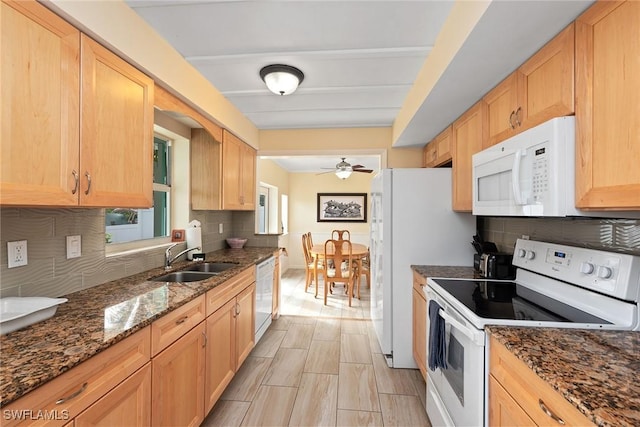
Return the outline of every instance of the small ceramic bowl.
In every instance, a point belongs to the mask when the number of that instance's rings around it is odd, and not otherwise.
[[[244,238],[227,238],[226,241],[231,248],[234,249],[238,249],[243,248],[243,247],[246,243],[248,239]]]

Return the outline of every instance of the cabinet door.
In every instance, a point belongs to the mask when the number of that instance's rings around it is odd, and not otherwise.
[[[242,173],[241,162],[243,143],[236,137],[223,129],[223,164],[222,168],[223,178],[222,186],[223,204],[222,208],[226,210],[239,210],[242,208],[241,199],[241,177]]]
[[[251,147],[243,143],[241,163],[242,172],[241,197],[242,210],[254,210],[255,206],[256,178],[255,174],[256,168],[256,151]]]
[[[434,167],[436,162],[437,154],[437,149],[435,139],[427,144],[424,149],[423,154],[423,163],[424,167]]]
[[[152,206],[153,176],[153,81],[148,77],[102,46],[82,34],[81,40],[82,116],[81,139],[81,172],[80,204],[84,206],[112,206],[148,208]]]
[[[78,416],[75,420],[75,427],[90,426],[145,426],[151,424],[151,365],[149,363],[116,387]]]
[[[486,122],[486,104],[480,101],[472,107],[453,123],[453,153],[452,151],[453,195],[452,203],[454,211],[465,211],[470,212],[472,209],[472,155],[482,150],[483,144],[487,137],[486,133],[487,129]]]
[[[254,282],[238,295],[236,301],[237,305],[236,310],[236,346],[237,366],[239,367],[250,353],[255,344],[255,297],[256,288]]]
[[[518,130],[520,132],[544,122],[552,118],[574,114],[574,24],[572,23],[522,65],[519,69],[523,79],[523,97],[522,101],[524,106],[521,117],[522,125]]]
[[[517,111],[520,105],[518,93],[518,86],[522,84],[522,75],[517,71],[509,76],[483,97],[486,107],[487,121],[488,131],[487,140],[483,148],[493,145],[515,134],[515,129],[518,125],[517,116],[522,117],[527,112]]]
[[[640,169],[637,162],[640,157],[640,103],[638,97],[640,88],[640,1],[597,2],[576,20],[576,206],[585,209],[640,209]]]
[[[75,189],[74,172],[79,174],[79,66],[80,34],[78,30],[37,2],[7,2],[3,0],[1,4],[0,79],[1,126],[0,147],[0,205],[31,205],[72,206],[78,204],[78,193]]]
[[[423,377],[426,381],[427,356],[426,347],[426,339],[427,335],[426,324],[427,310],[426,299],[422,291],[417,290],[414,284],[413,293],[413,355]]]
[[[209,412],[232,379],[236,370],[236,299],[234,298],[207,318],[206,325],[207,342],[206,346],[205,379],[205,413]]]
[[[489,391],[489,425],[497,427],[504,426],[536,426],[535,423],[500,384],[493,376],[490,376]]]
[[[439,166],[448,163],[451,159],[452,130],[452,126],[449,126],[435,138],[434,142],[436,146],[436,154],[434,162],[434,166]]]
[[[203,129],[192,129],[191,133],[190,148],[191,186],[191,202],[193,210],[220,210],[222,201],[221,196],[221,180],[220,175],[222,167],[222,144],[214,139],[209,132]]]
[[[273,282],[273,288],[272,313],[272,319],[275,319],[279,317],[280,290],[280,281],[281,283],[280,274],[280,251],[278,251],[274,254],[275,256],[275,264]]]
[[[204,417],[205,322],[201,323],[155,357],[152,361],[152,426],[199,426]]]

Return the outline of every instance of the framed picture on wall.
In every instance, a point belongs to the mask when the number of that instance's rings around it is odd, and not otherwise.
[[[367,222],[367,193],[317,193],[317,222]]]

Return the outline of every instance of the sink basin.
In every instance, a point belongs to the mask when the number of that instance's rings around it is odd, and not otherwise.
[[[205,280],[217,274],[213,272],[187,271],[178,271],[170,273],[149,280],[152,281],[167,282],[191,282]]]
[[[193,271],[214,273],[218,273],[237,266],[238,264],[233,263],[215,262],[204,262],[206,263],[201,263],[187,268],[182,271]]]
[[[57,309],[57,305],[67,302],[67,298],[28,297],[8,297],[6,298],[0,298],[0,335],[2,335],[47,319],[53,316]]]

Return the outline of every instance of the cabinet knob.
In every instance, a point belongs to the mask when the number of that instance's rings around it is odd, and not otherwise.
[[[79,182],[80,180],[78,172],[75,170],[73,170],[72,173],[73,176],[75,181],[74,189],[72,190],[72,194],[76,194],[78,190],[79,186]]]

